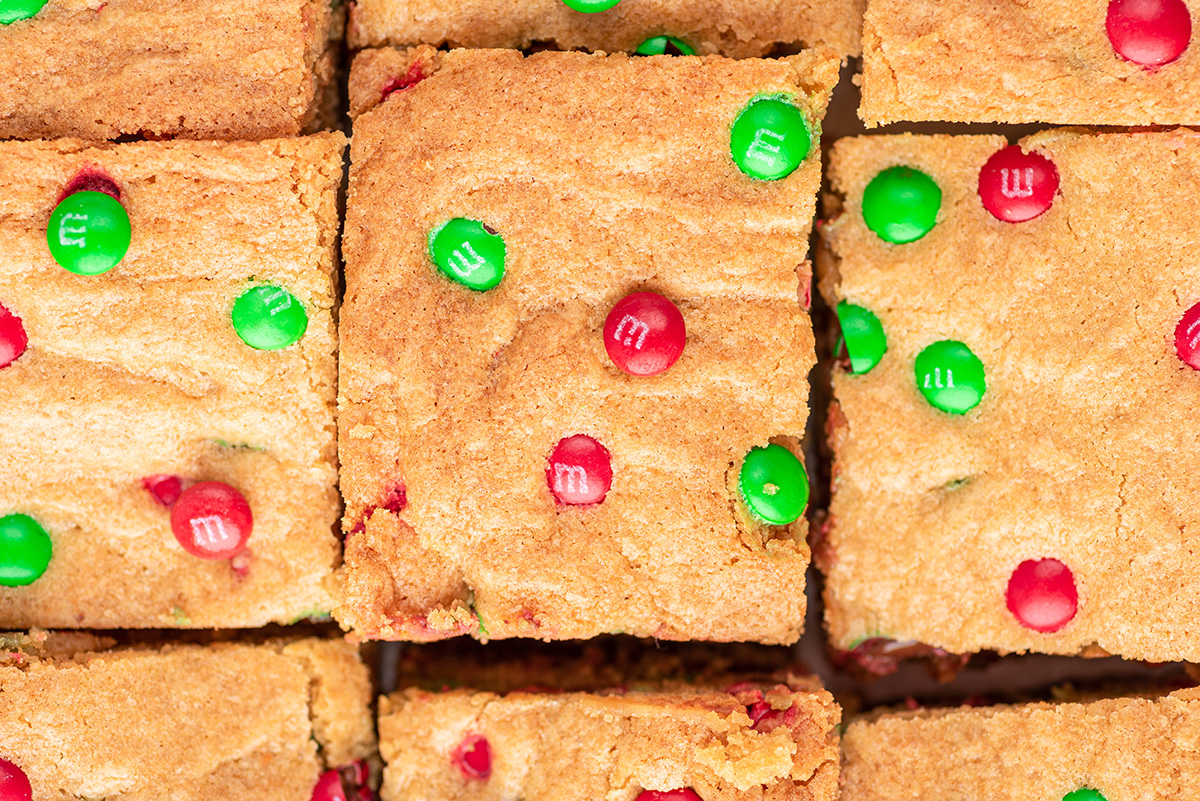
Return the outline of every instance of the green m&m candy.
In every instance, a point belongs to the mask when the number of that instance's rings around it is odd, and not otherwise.
[[[769,181],[782,179],[794,172],[808,155],[812,144],[812,133],[802,111],[786,99],[765,97],[754,100],[740,113],[732,128],[730,146],[732,156],[740,171],[754,178]]]
[[[30,516],[18,513],[0,517],[0,585],[11,587],[28,585],[40,577],[48,567],[52,553],[52,543],[47,531]]]
[[[923,172],[908,167],[898,166],[881,171],[870,181],[863,195],[862,212],[867,226],[883,240],[895,244],[909,243],[921,239],[934,227],[941,203],[942,193],[935,181]]]
[[[1090,788],[1081,788],[1068,793],[1064,796],[1062,801],[1106,801],[1105,796],[1098,791]]]
[[[792,452],[778,444],[770,444],[765,447],[755,447],[746,456],[739,475],[739,488],[745,504],[756,518],[770,525],[786,525],[794,521],[803,513],[809,499],[809,480],[804,466]]]
[[[607,10],[617,5],[620,0],[563,0],[564,4],[573,10],[585,13],[594,13]]]
[[[301,339],[307,328],[308,316],[302,302],[286,289],[277,285],[260,285],[248,289],[239,296],[232,307],[231,318],[236,332],[243,342],[253,348],[263,350],[276,350],[288,347]]]
[[[6,25],[35,16],[45,5],[48,0],[0,0],[0,24]]]
[[[694,48],[676,37],[662,35],[647,39],[636,49],[635,53],[644,56],[669,54],[670,55],[694,55]]]
[[[865,374],[877,365],[887,350],[887,339],[881,323],[876,315],[868,309],[842,300],[836,310],[844,342],[850,359],[851,372],[855,374]]]
[[[104,273],[116,266],[126,254],[131,240],[131,228],[128,214],[117,199],[106,193],[88,190],[70,194],[59,203],[51,214],[47,230],[47,243],[52,256],[65,269],[76,274],[90,276]]]
[[[927,346],[915,359],[915,371],[917,386],[928,402],[937,409],[954,414],[964,414],[979,404],[987,390],[983,363],[964,343],[953,340],[942,340]]]
[[[480,222],[464,218],[455,218],[432,231],[429,236],[429,249],[431,257],[437,267],[446,277],[475,291],[484,291],[497,286],[503,277],[506,254],[505,242],[501,236],[490,231]]]

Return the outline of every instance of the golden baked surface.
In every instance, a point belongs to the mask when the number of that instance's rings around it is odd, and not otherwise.
[[[76,140],[0,143],[0,237],[7,245],[0,266],[0,303],[23,321],[30,348],[0,375],[0,514],[30,514],[49,532],[55,550],[47,572],[27,587],[0,588],[0,629],[36,626],[106,628],[255,626],[329,612],[333,604],[331,580],[339,549],[333,530],[338,516],[334,408],[336,395],[333,261],[344,136],[325,134],[259,143],[128,143],[91,146]],[[109,273],[89,278],[68,273],[51,258],[46,239],[48,217],[69,183],[83,171],[104,173],[118,185],[133,228],[129,254]],[[247,573],[240,577],[229,561],[205,561],[186,554],[171,533],[170,512],[143,487],[142,478],[158,474],[226,482],[243,492],[255,518]],[[230,323],[232,302],[249,286],[269,282],[284,285],[305,305],[309,327],[300,342],[282,351],[261,351],[245,346]]]
[[[1102,134],[1051,130],[1023,140],[1020,146],[1052,160],[1061,181],[1050,210],[1026,223],[1003,223],[986,211],[977,190],[981,166],[1007,143],[1001,136],[848,138],[835,144],[831,158],[832,197],[820,264],[822,292],[833,306],[843,299],[874,311],[887,334],[888,354],[865,376],[835,369],[829,431],[835,457],[829,540],[816,556],[826,575],[826,620],[834,645],[844,649],[869,636],[921,641],[961,654],[986,649],[1073,654],[1092,646],[1130,658],[1160,661],[1200,659],[1194,624],[1200,614],[1200,503],[1189,478],[1200,474],[1200,439],[1190,422],[1200,413],[1200,373],[1185,366],[1175,352],[1175,330],[1185,311],[1200,301],[1200,232],[1193,219],[1200,182],[1200,133],[1183,130],[1160,133]],[[913,167],[932,177],[942,190],[941,211],[933,231],[911,244],[888,244],[866,227],[862,212],[863,190],[879,171],[898,164]],[[942,412],[927,403],[916,385],[915,358],[926,345],[945,338],[964,341],[985,365],[987,389],[981,403],[962,417]],[[1078,597],[1076,616],[1055,632],[1043,633],[1022,626],[1006,606],[1009,578],[1021,562],[1056,558],[1071,570]]]
[[[816,148],[790,178],[768,184],[741,175],[730,158],[729,127],[743,107],[762,92],[793,95],[816,126],[837,73],[837,56],[827,49],[780,61],[541,54],[526,58],[513,51],[432,51],[360,55],[355,67],[358,95],[345,240],[347,294],[341,316],[340,447],[348,540],[340,621],[365,637],[430,639],[468,632],[481,637],[578,638],[616,631],[665,639],[795,641],[804,613],[805,523],[782,528],[752,523],[736,494],[737,469],[750,448],[803,434],[814,349],[810,322],[797,298],[808,286],[807,235],[820,173]],[[612,304],[639,289],[660,292],[676,301],[687,324],[688,343],[679,362],[662,376],[635,379],[613,367],[599,335]],[[504,236],[507,274],[494,290],[475,294],[441,276],[428,257],[427,233],[452,216],[482,220]],[[615,478],[603,504],[559,506],[547,488],[546,460],[560,438],[581,433],[595,437],[611,451]],[[415,65],[428,77],[367,111],[389,81]]]

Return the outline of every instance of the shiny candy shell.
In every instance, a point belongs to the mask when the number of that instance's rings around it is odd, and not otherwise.
[[[1011,223],[1025,222],[1041,215],[1051,207],[1059,185],[1059,177],[1055,165],[1047,158],[1035,152],[1025,152],[1015,145],[999,150],[989,158],[980,171],[978,193],[985,209],[999,220]]]
[[[639,292],[626,297],[614,305],[607,317],[603,331],[604,344],[609,357],[618,368],[633,376],[653,376],[664,372],[672,366],[683,352],[686,342],[686,330],[683,316],[675,304],[661,295],[651,292]]]
[[[174,536],[188,553],[199,558],[212,560],[229,559],[244,550],[253,528],[253,519],[250,507],[242,493],[227,484],[214,481],[206,481],[194,485],[183,491],[171,509],[171,525]]]
[[[569,505],[588,505],[602,502],[611,487],[613,475],[610,455],[607,449],[596,440],[586,435],[575,435],[561,439],[548,458],[546,469],[547,482],[552,494],[559,502]]]

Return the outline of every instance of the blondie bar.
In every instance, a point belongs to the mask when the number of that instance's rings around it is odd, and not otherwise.
[[[838,69],[838,57],[827,49],[776,61],[617,56],[422,49],[363,53],[350,75],[355,126],[345,240],[347,291],[341,319],[340,446],[347,546],[339,620],[365,637],[431,640],[465,632],[486,637],[582,638],[617,631],[666,639],[795,641],[803,620],[807,476],[793,452],[806,424],[807,374],[814,363],[812,331],[804,306],[809,280],[806,237],[820,174],[817,127]]]

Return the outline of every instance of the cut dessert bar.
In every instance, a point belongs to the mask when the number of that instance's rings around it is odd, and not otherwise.
[[[76,140],[0,143],[0,237],[7,245],[0,272],[0,539],[0,627],[243,627],[329,614],[338,553],[335,427],[334,246],[338,227],[337,198],[345,140],[339,133],[252,143],[147,142],[92,146]]]
[[[356,650],[343,642],[308,639],[259,645],[170,645],[107,650],[98,638],[40,633],[0,636],[0,784],[9,799],[22,797],[11,791],[23,784],[33,799],[72,798],[273,799],[329,801],[336,797],[313,791],[338,780],[340,767],[348,778],[365,779],[375,748],[370,677]]]
[[[616,5],[610,0],[507,0],[503,2],[427,0],[359,0],[351,6],[347,35],[349,45],[353,48],[426,44],[452,47],[525,49],[549,44],[557,48],[652,53],[670,52],[707,54],[717,53],[736,58],[765,56],[782,47],[828,45],[844,56],[860,54],[860,33],[866,0],[791,0],[757,0],[748,3],[729,0],[621,0]],[[574,9],[590,6],[591,12]]]
[[[150,0],[53,0],[25,0],[0,7],[0,138],[36,139],[72,136],[100,140],[122,137],[218,139],[259,139],[295,135],[312,126],[333,83],[336,56],[333,39],[342,37],[344,14],[327,0],[264,0],[251,4],[229,0],[177,0],[166,4]]]
[[[385,763],[383,801],[430,798],[523,799],[530,801],[569,798],[618,798],[641,801],[737,801],[763,798],[831,801],[837,796],[840,710],[815,681],[791,676],[774,683],[743,682],[721,689],[679,684],[647,688],[590,692],[518,691],[502,695],[466,690],[438,692],[410,689],[380,699],[380,747]]]
[[[834,646],[848,649],[874,638],[922,642],[960,655],[981,650],[1110,653],[1150,661],[1200,660],[1194,623],[1200,614],[1200,503],[1191,482],[1200,472],[1200,439],[1190,423],[1200,411],[1200,231],[1191,219],[1200,189],[1200,133],[1180,130],[1160,133],[1043,132],[1010,146],[999,136],[892,136],[841,140],[831,151],[833,191],[819,264],[822,291],[840,317],[850,363],[834,372],[829,437],[834,456],[833,501],[815,558],[826,574],[826,620]]]
[[[1037,122],[1084,125],[1200,124],[1200,3],[1195,0],[1033,0],[997,3],[990,0],[869,0],[864,26],[861,118],[870,126],[898,121]]]
[[[1158,698],[1123,697],[1083,703],[1042,703],[982,708],[940,709],[881,715],[877,719],[851,722],[843,735],[843,801],[896,801],[900,799],[1002,801],[1017,798],[1045,801],[1118,801],[1135,798],[1150,801],[1169,801],[1200,796],[1200,761],[1195,750],[1200,728],[1200,692],[1189,688]]]
[[[361,54],[350,78],[355,125],[345,244],[347,291],[341,319],[340,441],[347,547],[339,620],[367,638],[432,639],[466,633],[482,637],[584,638],[608,631],[670,639],[795,641],[803,620],[807,478],[793,451],[806,423],[807,375],[815,360],[811,326],[797,294],[808,292],[807,230],[820,175],[816,128],[838,70],[838,56],[828,49],[775,61],[688,57],[651,59],[550,52],[524,58],[516,51],[418,50]]]

